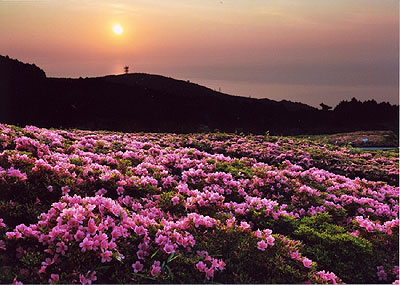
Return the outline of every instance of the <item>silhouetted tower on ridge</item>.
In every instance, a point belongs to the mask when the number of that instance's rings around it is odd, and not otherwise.
[[[129,72],[129,66],[124,66],[124,70],[125,74],[128,74]]]
[[[323,111],[327,111],[331,109],[332,109],[332,107],[324,104],[325,103],[321,103],[320,105]]]

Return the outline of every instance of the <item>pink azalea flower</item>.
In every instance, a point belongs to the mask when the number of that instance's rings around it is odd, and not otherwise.
[[[88,231],[91,235],[92,234],[96,233],[97,229],[97,227],[95,221],[94,222],[93,218],[90,218],[88,222]]]
[[[132,268],[133,268],[135,273],[137,273],[141,271],[142,271],[143,267],[143,265],[138,261],[135,262],[137,263],[132,264]]]
[[[152,266],[151,275],[154,276],[158,276],[161,272],[161,270],[160,261],[154,261],[153,265]]]
[[[243,230],[251,229],[251,227],[247,222],[243,221],[240,223],[240,228]]]
[[[274,244],[275,238],[271,236],[269,236],[265,239],[267,240],[267,244],[270,246],[273,246]]]
[[[96,281],[97,279],[96,275],[95,277],[96,271],[93,271],[91,274],[90,271],[88,271],[85,276],[81,274],[80,275],[80,280],[81,284],[90,284],[93,282],[91,281]]]
[[[387,279],[387,275],[385,271],[383,266],[378,266],[377,269],[378,270],[377,275],[379,280],[382,281],[386,281]]]
[[[218,267],[217,268],[221,271],[225,269],[226,263],[221,259],[220,261],[219,259]]]
[[[301,259],[300,255],[298,251],[293,252],[291,254],[291,258],[295,260],[300,260]]]
[[[267,242],[266,244],[264,240],[262,240],[257,243],[257,248],[262,251],[266,251],[265,250],[268,246]]]
[[[148,232],[147,231],[143,226],[139,226],[135,227],[135,233],[139,235],[144,235]]]
[[[82,252],[85,252],[87,250],[92,250],[93,244],[94,243],[87,238],[89,237],[85,237],[84,240],[78,245],[82,248]]]
[[[178,196],[176,196],[171,199],[171,200],[173,204],[173,205],[177,205],[179,203],[180,199]]]
[[[54,284],[52,283],[57,283],[59,280],[59,275],[57,274],[51,274],[50,278],[51,277],[48,282]]]
[[[304,267],[311,268],[312,266],[312,261],[310,259],[306,258],[305,259],[304,257],[303,262]]]
[[[61,255],[64,255],[66,250],[69,248],[64,244],[66,243],[62,242],[58,242],[56,245],[56,251],[57,253],[61,253]]]
[[[70,190],[68,186],[63,186],[62,188],[61,186],[62,195],[68,195],[66,194],[70,192]]]
[[[214,270],[212,268],[209,268],[205,269],[205,271],[207,280],[209,280],[209,279],[214,277]]]
[[[117,190],[118,195],[122,195],[124,192],[124,188],[122,186],[118,186],[120,187],[117,187],[116,192]]]
[[[207,267],[205,263],[201,261],[200,261],[196,264],[196,268],[201,272],[205,272],[205,271]]]
[[[103,263],[106,262],[110,262],[111,260],[112,252],[107,250],[108,251],[102,251],[101,255],[100,253],[101,258],[101,262]]]
[[[17,280],[17,278],[16,276],[13,280],[12,284],[15,285],[23,285],[23,283]]]
[[[170,254],[174,252],[175,250],[174,251],[174,246],[172,244],[168,243],[164,246],[163,250],[168,254]]]
[[[74,237],[76,241],[80,241],[84,239],[85,237],[85,233],[83,231],[79,230],[78,230],[74,236]]]

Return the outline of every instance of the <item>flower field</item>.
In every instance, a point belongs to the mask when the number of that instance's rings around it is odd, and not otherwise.
[[[30,126],[23,128],[0,124],[0,282],[7,283],[233,283],[399,283],[399,165],[398,152],[356,152],[350,149],[296,138],[226,134],[135,134],[107,132],[51,130]]]
[[[393,147],[398,145],[398,138],[396,134],[392,131],[358,131],[356,132],[344,133],[340,133],[329,135],[327,135],[301,136],[305,137],[334,145],[345,146],[351,145],[353,147]]]

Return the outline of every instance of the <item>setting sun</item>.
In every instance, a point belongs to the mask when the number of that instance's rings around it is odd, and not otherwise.
[[[117,24],[113,26],[113,32],[118,35],[121,35],[123,32],[123,27],[119,24]]]

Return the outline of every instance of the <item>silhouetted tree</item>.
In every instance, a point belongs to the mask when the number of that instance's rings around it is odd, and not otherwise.
[[[124,68],[125,74],[128,74],[129,70],[129,66],[125,66]]]

